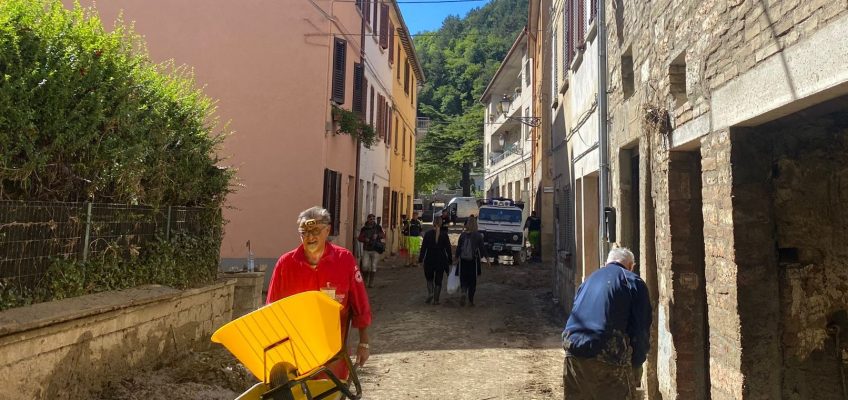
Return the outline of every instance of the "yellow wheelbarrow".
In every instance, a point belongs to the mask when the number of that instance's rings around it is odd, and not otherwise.
[[[321,292],[311,291],[284,298],[230,322],[217,330],[212,336],[212,341],[224,345],[260,382],[241,395],[235,400],[315,400],[344,398],[358,400],[361,396],[361,385],[342,339],[340,315],[342,305]],[[330,366],[341,362],[347,367],[348,377],[339,376]],[[355,392],[351,391],[351,382],[355,388]]]

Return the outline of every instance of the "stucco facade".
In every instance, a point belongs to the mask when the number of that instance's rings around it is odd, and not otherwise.
[[[364,149],[358,155],[360,171],[357,176],[357,143],[351,136],[335,133],[339,126],[333,121],[332,106],[350,110],[361,100],[361,116],[371,125],[377,125],[377,102],[371,99],[371,91],[386,100],[385,123],[388,119],[398,87],[387,49],[381,47],[375,19],[380,19],[381,5],[386,4],[397,32],[406,31],[394,2],[366,2],[373,12],[366,14],[356,2],[336,0],[234,3],[220,0],[167,2],[154,5],[142,0],[120,0],[97,3],[97,9],[108,26],[120,14],[144,36],[153,61],[173,60],[192,67],[198,84],[217,102],[219,119],[235,133],[224,142],[222,154],[238,171],[239,187],[229,198],[224,217],[228,220],[221,252],[223,266],[245,264],[249,239],[258,264],[271,268],[280,254],[300,244],[294,220],[299,212],[314,205],[329,206],[337,221],[332,241],[352,249],[360,220],[371,211],[383,218],[385,188],[391,185],[393,149],[385,147],[385,136],[370,150]],[[394,191],[412,194],[412,163],[408,154],[404,169],[398,163]],[[396,114],[405,118],[409,138],[414,128],[416,78],[412,85],[413,101],[403,98]],[[362,69],[363,95],[354,99],[360,65]],[[358,193],[359,213],[353,212]],[[84,7],[95,2],[83,1]]]
[[[412,201],[414,194],[415,142],[418,85],[423,82],[424,76],[419,65],[407,28],[396,2],[392,1],[390,10],[394,39],[392,40],[394,61],[392,65],[392,111],[393,119],[391,126],[390,159],[389,222],[387,233],[390,245],[389,249],[393,253],[398,250],[401,242],[400,222],[402,215],[410,215],[412,210]]]

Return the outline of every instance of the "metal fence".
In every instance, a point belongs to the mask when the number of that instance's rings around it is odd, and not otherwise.
[[[146,243],[157,240],[157,236],[166,239],[177,232],[200,233],[207,228],[208,220],[204,218],[209,209],[202,208],[170,207],[158,208],[112,204],[0,201],[0,283],[16,286],[21,289],[35,289],[55,258],[72,259],[84,261],[118,249],[142,248]]]

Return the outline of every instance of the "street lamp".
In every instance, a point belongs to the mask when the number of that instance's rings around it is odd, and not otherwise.
[[[507,116],[512,103],[512,99],[505,93],[500,101],[501,111],[504,117],[508,120],[514,120],[531,127],[537,127],[541,125],[541,118],[529,116],[513,117]]]
[[[504,131],[506,132],[502,132],[498,137],[498,142],[501,147],[503,147],[505,143],[508,132]]]

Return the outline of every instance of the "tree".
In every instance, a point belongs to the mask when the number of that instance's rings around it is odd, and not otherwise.
[[[419,35],[415,40],[416,49],[428,80],[419,93],[420,115],[431,118],[431,127],[428,133],[417,145],[416,190],[428,191],[441,183],[463,187],[463,195],[470,196],[470,178],[471,166],[475,162],[483,166],[483,129],[484,109],[478,100],[496,71],[517,35],[526,24],[528,0],[493,0],[489,4],[473,10],[463,19],[453,16],[447,17],[439,30]]]

